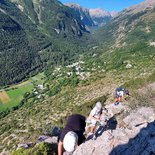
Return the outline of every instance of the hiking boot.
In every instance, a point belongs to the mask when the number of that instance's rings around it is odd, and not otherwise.
[[[115,106],[119,105],[119,102],[115,102],[114,105],[117,105]]]
[[[93,138],[94,133],[91,132],[87,134],[87,138],[85,139],[89,140]]]
[[[97,139],[96,135],[93,135],[92,140],[96,140]]]
[[[95,133],[90,132],[87,134],[87,137],[91,136]]]

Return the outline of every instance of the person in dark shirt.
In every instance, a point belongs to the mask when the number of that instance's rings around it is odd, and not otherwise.
[[[85,138],[85,136],[83,134],[85,130],[86,123],[85,122],[86,118],[83,116],[78,114],[74,114],[72,115],[68,118],[67,123],[64,129],[62,130],[58,144],[58,155],[62,155],[63,151],[63,147],[67,152],[73,152],[75,150],[76,146],[77,146],[84,142]]]

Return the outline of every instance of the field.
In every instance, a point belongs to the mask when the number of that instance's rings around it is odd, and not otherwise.
[[[0,99],[1,103],[5,103],[4,104],[9,102],[10,101],[10,97],[8,95],[5,91],[1,91],[3,92],[0,92]]]
[[[19,105],[19,104],[22,100],[23,99],[23,95],[27,92],[32,92],[34,88],[34,86],[33,82],[36,82],[38,84],[43,82],[44,74],[42,73],[39,74],[31,78],[27,81],[21,83],[17,85],[9,86],[11,87],[4,90],[1,90],[0,95],[0,112],[5,111],[7,109],[9,109],[18,105]]]
[[[0,112],[6,110],[7,108],[11,108],[18,105],[21,101],[23,98],[23,96],[25,93],[33,90],[33,84],[30,83],[29,85],[24,85],[16,88],[10,89],[7,91],[2,91],[0,94],[1,103],[0,108]]]

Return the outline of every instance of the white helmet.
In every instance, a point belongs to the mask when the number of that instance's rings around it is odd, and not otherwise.
[[[103,109],[102,108],[102,103],[101,102],[97,102],[95,107],[99,110]]]
[[[63,142],[63,146],[66,151],[70,153],[72,153],[75,149],[77,145],[78,141],[78,137],[76,133],[72,131],[69,131],[65,136]]]

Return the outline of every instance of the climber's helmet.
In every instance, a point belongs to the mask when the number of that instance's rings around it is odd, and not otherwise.
[[[65,136],[63,142],[64,149],[68,152],[71,153],[74,151],[75,151],[76,148],[78,144],[78,137],[76,133],[72,131],[69,131]]]
[[[99,112],[102,108],[102,103],[101,102],[97,102],[95,107],[96,107]]]

